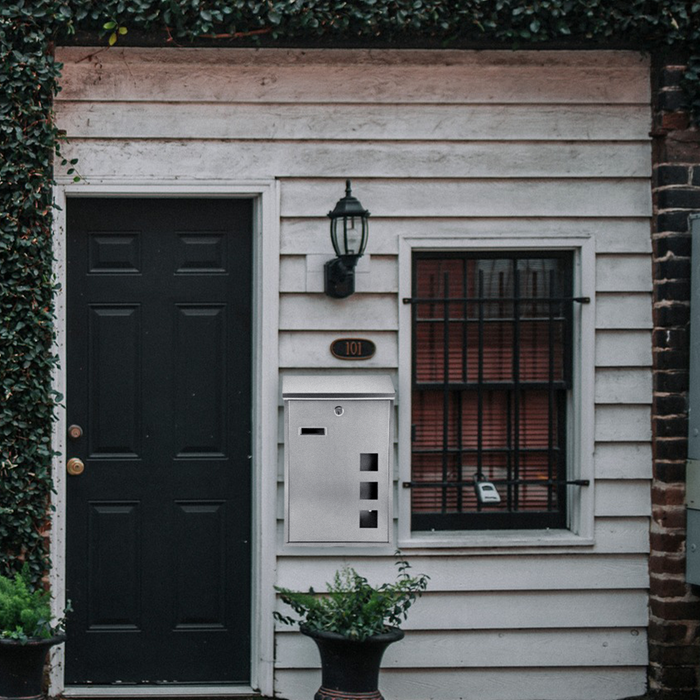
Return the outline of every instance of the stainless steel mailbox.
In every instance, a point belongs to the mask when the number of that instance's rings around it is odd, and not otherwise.
[[[285,411],[285,525],[286,541],[291,544],[342,545],[369,543],[389,543],[391,535],[392,511],[392,419],[395,391],[390,377],[383,375],[307,375],[283,377],[282,389]]]

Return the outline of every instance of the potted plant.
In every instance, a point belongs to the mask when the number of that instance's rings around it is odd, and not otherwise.
[[[63,620],[52,620],[49,593],[41,589],[33,590],[29,582],[28,568],[26,564],[21,571],[11,578],[0,575],[0,698],[21,698],[25,700],[42,697],[43,674],[47,653],[50,647],[64,641]]]
[[[399,569],[396,581],[374,587],[352,568],[346,567],[336,572],[325,593],[320,595],[312,589],[302,592],[276,587],[281,599],[299,616],[298,620],[275,611],[275,618],[285,624],[298,624],[302,633],[314,640],[319,650],[322,667],[322,684],[315,696],[315,700],[333,700],[355,698],[366,700],[383,700],[378,688],[378,677],[382,657],[388,645],[403,638],[405,633],[397,626],[407,617],[407,610],[426,589],[429,577],[424,574],[412,576],[408,573],[410,565],[400,558],[396,563]]]

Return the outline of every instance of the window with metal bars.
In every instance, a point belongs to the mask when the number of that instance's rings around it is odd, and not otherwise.
[[[568,252],[538,253],[420,253],[414,253],[412,303],[412,462],[411,493],[413,530],[456,530],[514,528],[565,528],[567,520],[567,404],[572,382],[572,255]],[[491,483],[501,501],[487,502],[477,496],[478,484]]]

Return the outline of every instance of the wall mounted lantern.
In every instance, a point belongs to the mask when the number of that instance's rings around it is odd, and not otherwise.
[[[338,201],[334,209],[327,214],[331,220],[330,229],[331,240],[337,257],[327,262],[324,267],[325,279],[325,294],[334,298],[344,298],[353,294],[355,290],[355,266],[365,250],[368,238],[368,219],[371,213],[364,209],[358,199],[352,195],[351,182],[348,178],[346,182],[346,195]]]

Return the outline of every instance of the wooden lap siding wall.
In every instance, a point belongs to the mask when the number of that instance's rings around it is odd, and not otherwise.
[[[418,700],[461,697],[538,699],[619,698],[643,694],[646,686],[646,643],[651,461],[651,397],[650,91],[648,61],[632,52],[473,52],[162,49],[111,49],[87,59],[90,48],[62,48],[56,53],[65,66],[56,108],[60,126],[67,131],[66,158],[78,157],[80,174],[90,182],[130,178],[140,181],[278,178],[281,182],[279,361],[282,372],[357,371],[360,365],[335,359],[327,349],[332,339],[354,333],[374,340],[378,351],[360,370],[398,375],[398,242],[401,235],[436,237],[593,236],[596,250],[595,513],[593,546],[425,549],[407,553],[416,569],[431,575],[430,590],[407,621],[408,637],[387,652],[382,687],[388,699]],[[372,213],[368,253],[358,269],[356,295],[340,303],[322,295],[322,263],[332,256],[325,214],[342,194],[345,177],[352,177],[354,192]],[[320,588],[338,566],[349,561],[372,578],[393,574],[389,550],[334,553],[317,549],[289,550],[282,545],[282,442],[279,446],[277,572],[280,586]],[[320,683],[315,648],[294,631],[276,630],[275,692],[293,700],[309,697]]]

